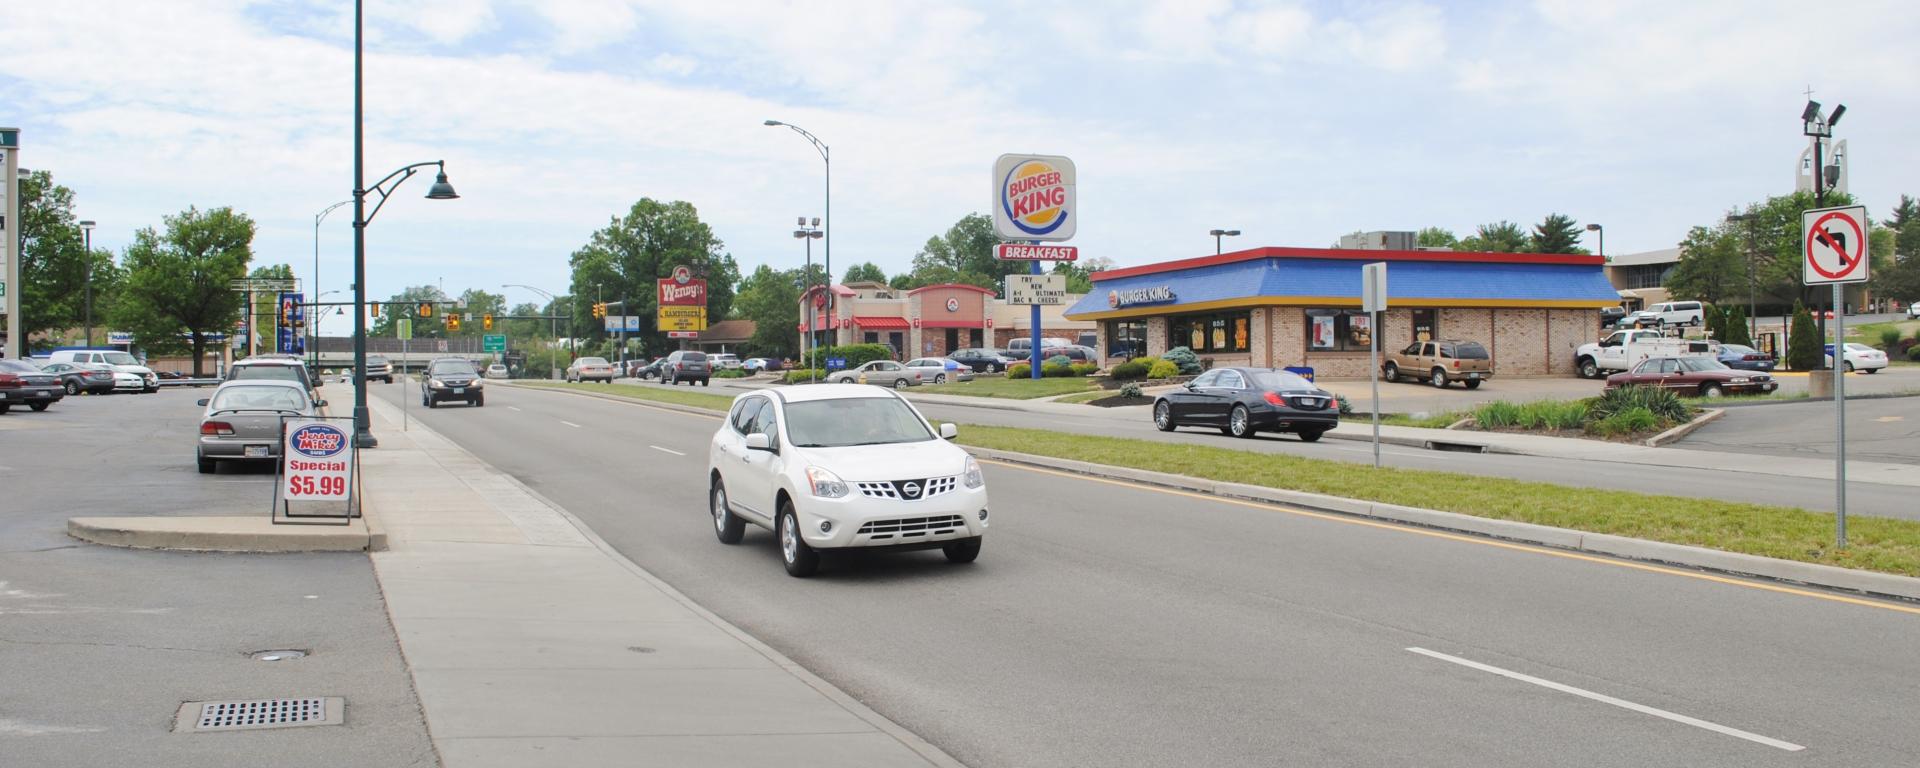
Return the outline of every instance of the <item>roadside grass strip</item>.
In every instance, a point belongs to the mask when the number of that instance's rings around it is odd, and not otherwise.
[[[920,387],[918,391],[934,394],[1010,399],[1029,399],[1082,392],[1093,386],[1089,379],[1081,377],[1063,377],[1034,379],[1011,379],[1004,377],[981,377],[969,382],[951,382],[944,384],[931,384]],[[1103,394],[1118,394],[1117,390],[1110,393],[1101,390],[1096,390]]]
[[[1118,396],[1120,391],[1116,390],[1095,389],[1090,391],[1077,393],[1058,398],[1052,402],[1070,404],[1081,404],[1108,397]]]
[[[1381,413],[1381,425],[1386,426],[1394,426],[1443,429],[1472,414],[1461,412],[1442,412],[1421,416],[1415,414]],[[1347,422],[1364,426],[1371,426],[1371,417],[1364,414],[1356,414]]]
[[[1438,471],[1372,467],[1329,460],[1127,438],[1104,438],[1034,429],[964,425],[956,441],[968,445],[1268,487],[1410,506],[1797,561],[1920,577],[1920,522],[1853,515],[1848,521],[1849,549],[1833,549],[1834,515],[1796,508],[1574,487]]]
[[[725,411],[732,405],[733,396],[670,388],[619,384],[577,383],[546,381],[519,381],[517,385],[569,391],[593,392],[614,394],[635,399],[684,405]]]

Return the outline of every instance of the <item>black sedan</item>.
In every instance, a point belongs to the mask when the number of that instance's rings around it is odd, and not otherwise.
[[[58,376],[44,371],[36,365],[18,360],[0,359],[0,414],[7,413],[14,405],[24,405],[36,412],[45,410],[52,404],[62,399],[66,394]]]
[[[1003,371],[1011,365],[1019,361],[992,349],[980,348],[964,348],[955,350],[947,357],[953,360],[967,366],[977,373],[995,373]]]
[[[1339,407],[1334,396],[1295,374],[1275,369],[1253,368],[1219,368],[1205,372],[1179,390],[1158,397],[1152,409],[1156,428],[1169,432],[1180,426],[1214,427],[1229,435],[1251,439],[1258,431],[1293,432],[1306,442],[1317,441],[1324,433],[1338,425]]]
[[[1733,344],[1723,344],[1717,358],[1720,362],[1733,369],[1767,372],[1772,372],[1776,365],[1775,357],[1748,346]]]
[[[83,364],[57,362],[47,364],[42,370],[59,378],[66,395],[75,396],[83,393],[90,394],[111,394],[115,388],[115,378],[113,368],[104,364],[87,363]]]

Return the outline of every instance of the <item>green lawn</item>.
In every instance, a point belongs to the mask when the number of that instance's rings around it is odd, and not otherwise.
[[[1899,330],[1901,338],[1913,338],[1920,329],[1920,320],[1904,320],[1899,321],[1850,326],[1846,329],[1848,340],[1858,343],[1865,343],[1879,348],[1882,332],[1890,328]]]
[[[1032,429],[963,425],[957,441],[970,445],[1264,486],[1419,507],[1793,560],[1920,577],[1920,522],[1860,516],[1849,518],[1849,550],[1833,550],[1834,515],[1795,508],[1590,489],[1435,471],[1369,467],[1351,463],[1215,447],[1119,438],[1099,438]]]
[[[1031,399],[1086,391],[1093,387],[1092,381],[1086,378],[1072,377],[1034,379],[1011,379],[1004,377],[980,377],[970,382],[956,382],[918,387],[910,391],[932,394],[953,395],[1009,399]],[[1108,394],[1103,390],[1101,396]]]
[[[651,386],[593,383],[589,382],[573,383],[550,381],[522,380],[516,385],[572,391],[608,393],[644,400],[692,406],[724,411],[730,407],[735,396],[708,393],[701,388],[667,388]]]
[[[1108,397],[1120,395],[1118,390],[1095,389],[1090,391],[1073,394],[1058,398],[1052,402],[1080,404]]]
[[[1456,412],[1443,412],[1419,418],[1409,414],[1386,413],[1381,415],[1381,425],[1443,429],[1469,416],[1471,414]],[[1355,414],[1349,422],[1369,427],[1372,422],[1371,417],[1367,415]]]

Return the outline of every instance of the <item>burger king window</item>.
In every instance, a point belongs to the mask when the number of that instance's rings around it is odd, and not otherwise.
[[[1130,358],[1146,356],[1146,322],[1136,320],[1116,320],[1108,322],[1109,355]]]
[[[1169,319],[1169,347],[1186,346],[1196,352],[1246,352],[1250,350],[1250,333],[1251,313],[1246,311],[1177,316]]]
[[[1362,310],[1309,309],[1305,311],[1308,322],[1308,350],[1313,351],[1367,351],[1370,347],[1372,336],[1371,318]]]
[[[1411,311],[1413,327],[1412,340],[1421,342],[1434,340],[1438,337],[1437,330],[1437,317],[1438,311],[1434,309],[1415,309]]]

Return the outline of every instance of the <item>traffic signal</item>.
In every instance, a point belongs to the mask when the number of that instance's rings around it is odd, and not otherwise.
[[[376,318],[380,317],[380,306],[378,302],[368,302],[369,312],[371,317]]]
[[[422,318],[431,318],[433,315],[433,304],[424,302],[419,304],[417,315]]]
[[[447,320],[447,328],[449,331],[458,332],[461,326],[461,319],[459,315],[450,313],[446,316]]]
[[[494,324],[494,317],[491,313],[483,314],[482,320],[483,324],[483,330],[488,331],[493,330]]]
[[[592,305],[592,313],[593,317],[598,318],[604,317],[606,313],[606,307],[605,303],[596,303]]]

